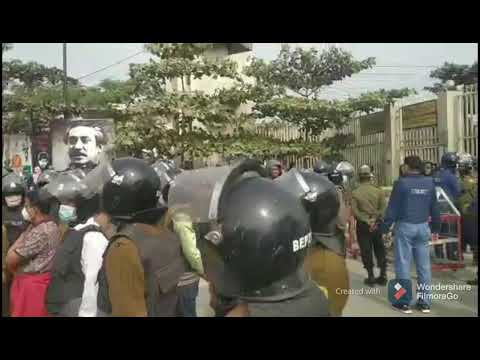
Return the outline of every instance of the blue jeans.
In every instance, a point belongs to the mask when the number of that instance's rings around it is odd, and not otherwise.
[[[196,299],[198,295],[199,291],[199,280],[193,283],[188,285],[177,287],[178,298],[177,311],[177,315],[183,317],[197,317],[196,308]]]
[[[417,298],[419,303],[431,304],[431,290],[424,289],[422,290],[421,286],[431,286],[431,271],[429,242],[431,238],[431,232],[428,223],[415,224],[407,223],[397,223],[394,230],[395,238],[395,268],[396,278],[401,279],[406,279],[410,280],[410,274],[412,255],[415,262],[418,277]]]

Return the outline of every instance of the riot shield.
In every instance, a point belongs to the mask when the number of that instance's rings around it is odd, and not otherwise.
[[[217,220],[219,211],[221,204],[222,194],[231,186],[241,179],[246,177],[257,176],[265,177],[265,172],[258,161],[251,160],[247,160],[235,166],[229,166],[215,167],[184,171],[178,175],[172,183],[169,193],[169,207],[171,211],[175,211],[180,210],[190,216],[193,223],[206,223]]]
[[[311,189],[301,174],[297,169],[294,168],[289,171],[281,176],[273,180],[274,182],[278,184],[287,191],[293,194],[299,199],[303,199],[307,201],[315,201],[318,194]]]

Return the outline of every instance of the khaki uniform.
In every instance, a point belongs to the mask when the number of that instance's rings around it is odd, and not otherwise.
[[[109,286],[109,295],[112,306],[112,315],[115,316],[136,317],[134,316],[146,317],[147,315],[145,276],[143,267],[141,263],[140,256],[137,246],[129,238],[119,238],[107,253],[106,260],[106,270]]]
[[[382,189],[368,182],[362,183],[352,192],[352,208],[355,218],[359,221],[366,223],[368,223],[370,219],[377,219],[383,217],[386,207],[385,195]]]
[[[312,279],[321,289],[325,291],[329,301],[329,307],[330,313],[334,316],[341,316],[344,308],[348,300],[349,279],[345,256],[337,253],[324,246],[318,245],[310,248],[304,265],[307,272],[311,275]],[[337,236],[344,236],[347,220],[348,222],[348,212],[345,202],[346,200],[341,190],[337,188],[337,192],[339,196],[340,207],[336,222],[337,230]]]
[[[306,270],[310,273],[313,281],[319,286],[326,289],[331,314],[334,316],[341,316],[348,299],[348,290],[350,289],[348,271],[346,265],[345,257],[339,255],[323,247],[318,246],[310,249],[304,265]]]
[[[477,194],[477,178],[470,175],[466,175],[461,179],[462,193],[458,201],[459,209],[462,216],[462,237],[465,248],[467,244],[473,248],[474,260],[478,262],[478,253],[476,237],[474,229],[477,220],[471,210],[471,206]]]
[[[461,213],[466,214],[468,213],[467,209],[469,208],[473,201],[477,190],[477,178],[472,176],[468,175],[462,178],[461,185],[463,190],[461,195],[458,201]]]
[[[385,195],[382,189],[373,185],[368,181],[364,181],[352,192],[352,210],[357,222],[357,236],[360,247],[361,256],[363,264],[369,275],[369,278],[373,277],[373,253],[374,251],[377,264],[381,271],[381,276],[386,276],[386,251],[379,228],[372,228],[371,225],[379,220],[383,217],[386,207]]]

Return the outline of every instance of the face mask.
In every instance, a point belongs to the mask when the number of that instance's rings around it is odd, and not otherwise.
[[[23,217],[25,221],[30,222],[31,222],[31,217],[29,213],[27,211],[25,207],[22,210],[22,217]]]
[[[5,197],[5,201],[8,207],[16,207],[20,205],[22,201],[22,195],[10,195],[12,196],[7,196]]]
[[[59,216],[60,220],[67,223],[70,222],[75,221],[77,218],[76,212],[76,208],[68,205],[60,205],[59,212]]]

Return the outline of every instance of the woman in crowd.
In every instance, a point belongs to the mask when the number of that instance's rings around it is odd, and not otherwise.
[[[50,215],[51,199],[38,191],[34,190],[27,192],[25,206],[22,211],[23,218],[30,224],[8,251],[6,261],[7,269],[14,275],[11,291],[11,317],[35,317],[48,316],[45,301],[45,295],[51,279],[51,269],[53,258],[60,241],[60,234],[58,226]]]

